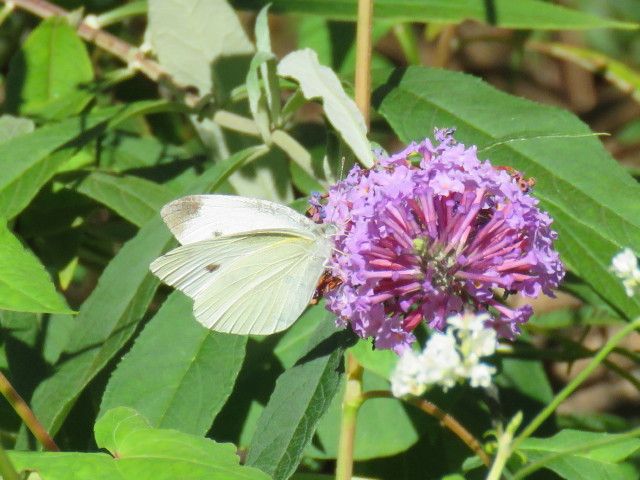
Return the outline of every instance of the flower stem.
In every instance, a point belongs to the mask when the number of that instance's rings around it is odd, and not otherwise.
[[[465,443],[480,459],[486,466],[490,466],[491,462],[489,457],[478,440],[460,423],[452,416],[442,410],[434,404],[425,399],[412,397],[402,399],[423,411],[439,420],[440,424],[448,429]],[[393,399],[397,398],[389,391],[385,390],[373,390],[362,393],[362,401],[375,398],[388,398]]]
[[[51,451],[59,451],[59,448],[47,431],[39,421],[33,412],[19,394],[14,388],[6,377],[0,371],[0,392],[4,396],[32,433],[45,449]]]
[[[342,413],[336,470],[336,480],[351,480],[353,471],[353,457],[357,416],[360,407],[363,401],[362,392],[362,382],[363,368],[352,354],[348,352],[346,363],[347,381],[342,406]],[[371,88],[371,58],[372,42],[371,35],[373,16],[373,0],[358,0],[358,12],[356,41],[355,101],[364,118],[368,130],[369,124]]]
[[[520,443],[534,433],[537,429],[555,410],[566,398],[574,392],[605,359],[610,352],[630,333],[640,327],[640,316],[630,323],[610,338],[603,348],[595,355],[591,361],[564,389],[559,392],[549,404],[537,415],[514,441],[511,450],[512,452],[516,450]]]
[[[0,444],[0,475],[3,480],[20,480],[20,476],[11,462],[5,450]]]
[[[364,118],[367,128],[369,127],[370,117],[371,75],[371,66],[372,40],[371,35],[373,16],[373,0],[358,0],[358,12],[356,42],[356,60],[355,83],[355,101]]]
[[[336,470],[336,480],[351,480],[353,469],[353,457],[357,415],[360,407],[363,401],[362,388],[362,382],[363,368],[350,352],[347,357],[347,381],[342,406],[342,413]]]

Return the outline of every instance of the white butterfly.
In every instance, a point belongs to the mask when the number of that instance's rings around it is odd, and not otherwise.
[[[194,195],[181,198],[164,206],[161,212],[162,218],[182,245],[150,263],[151,271],[167,284],[179,289],[194,300],[194,315],[198,322],[210,329],[221,332],[240,334],[270,334],[286,329],[299,317],[311,300],[334,245],[330,236],[335,233],[334,225],[319,225],[288,207],[269,201],[235,196],[217,195]]]

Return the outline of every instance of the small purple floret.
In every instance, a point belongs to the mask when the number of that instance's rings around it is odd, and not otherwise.
[[[451,130],[438,130],[435,144],[428,139],[389,157],[379,158],[374,168],[369,171],[355,166],[345,179],[332,187],[326,200],[315,196],[312,200],[315,221],[338,224],[340,231],[335,238],[335,251],[330,262],[331,272],[342,284],[328,294],[328,308],[343,322],[348,322],[359,337],[373,337],[377,348],[389,348],[399,352],[415,341],[412,330],[424,320],[432,328],[443,329],[449,316],[468,310],[490,313],[492,325],[501,336],[513,338],[532,313],[530,305],[513,309],[495,299],[495,288],[533,298],[543,293],[550,295],[564,275],[564,268],[552,244],[558,235],[550,227],[552,219],[537,207],[538,201],[522,189],[510,174],[478,159],[475,145],[469,148],[454,141]]]

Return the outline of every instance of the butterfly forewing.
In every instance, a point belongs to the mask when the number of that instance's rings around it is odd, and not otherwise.
[[[165,206],[162,211],[163,219],[182,245],[154,261],[150,269],[166,283],[182,291],[194,299],[194,315],[201,324],[215,331],[240,334],[271,334],[287,328],[298,318],[312,298],[318,281],[331,254],[333,229],[320,226],[286,206],[267,201],[242,197],[217,195],[196,195],[179,199]]]
[[[283,205],[265,200],[234,196],[220,195],[193,195],[181,198],[170,203],[163,207],[161,214],[165,222],[181,244],[187,244],[223,236],[262,230],[270,230],[289,229],[307,231],[315,227],[313,222],[291,209]]]

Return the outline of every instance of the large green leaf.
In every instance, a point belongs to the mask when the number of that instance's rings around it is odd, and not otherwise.
[[[152,428],[144,417],[130,408],[118,408],[108,412],[95,426],[96,443],[101,448],[108,450],[110,454],[64,452],[48,453],[26,452],[10,452],[10,458],[19,470],[35,470],[43,480],[184,480],[269,480],[268,476],[256,469],[240,465],[235,447],[231,444],[221,444],[208,439],[173,430]]]
[[[105,205],[135,225],[142,226],[156,214],[164,204],[173,199],[174,195],[172,191],[157,184],[139,177],[123,175],[117,175],[96,171],[84,177],[77,187],[77,191]]]
[[[111,377],[103,396],[99,417],[114,407],[125,406],[134,408],[156,427],[171,428],[197,435],[205,435],[233,389],[235,381],[243,361],[247,337],[214,332],[201,326],[193,317],[193,302],[179,292],[174,292],[137,338],[131,350],[122,360]],[[142,377],[139,372],[146,372]]]
[[[276,480],[283,480],[289,478],[297,468],[305,448],[311,439],[320,418],[329,406],[340,384],[343,351],[352,333],[346,330],[337,331],[332,316],[327,313],[312,336],[306,353],[293,367],[288,369],[278,378],[275,389],[259,420],[252,440],[247,459],[247,464],[258,468],[269,474]]]
[[[557,245],[563,259],[574,272],[585,280],[608,301],[631,317],[640,313],[639,300],[627,297],[619,281],[608,269],[612,256],[626,245],[640,252],[640,186],[613,160],[587,126],[569,112],[557,108],[541,105],[500,92],[472,76],[450,71],[413,67],[394,76],[387,86],[380,110],[403,141],[420,140],[432,134],[434,127],[457,127],[457,140],[468,145],[477,145],[479,158],[490,158],[494,165],[511,165],[537,181],[534,193],[541,201],[541,205],[555,220],[553,225],[560,235]]]
[[[213,63],[220,57],[248,54],[253,51],[253,47],[249,41],[235,13],[225,0],[194,1],[190,0],[149,0],[149,31],[152,44],[162,66],[179,82],[197,87],[201,95],[207,95],[213,88],[212,71]]]
[[[25,248],[21,243],[9,230],[4,223],[0,221],[0,309],[28,312],[67,313],[71,312],[56,290],[47,272],[36,256]]]
[[[105,122],[115,114],[116,110],[110,110],[80,118],[72,118],[59,123],[45,126],[32,132],[14,137],[0,144],[0,170],[2,174],[0,178],[0,216],[11,219],[27,206],[39,190],[55,173],[60,166],[69,159],[77,147],[97,133],[91,130]],[[54,151],[80,136],[83,137],[77,143],[68,147],[69,154],[51,155]]]
[[[84,44],[66,18],[57,16],[45,20],[30,34],[25,43],[11,61],[7,84],[7,107],[9,111],[45,116],[49,118],[66,116],[78,113],[92,96],[88,91],[78,89],[93,80],[93,71],[91,62]]]
[[[538,29],[563,29],[620,28],[636,28],[636,24],[605,19],[556,5],[540,0],[455,0],[375,0],[374,18],[391,20],[396,22],[457,23],[470,19],[498,25],[507,28]],[[320,15],[339,20],[355,20],[357,11],[357,0],[233,0],[235,7],[259,9],[266,3],[273,3],[273,12],[282,12]]]
[[[55,435],[78,396],[93,378],[122,347],[134,332],[155,293],[158,282],[149,272],[149,264],[173,243],[172,237],[159,215],[157,215],[140,230],[136,237],[124,245],[102,274],[96,288],[81,307],[72,336],[66,349],[67,359],[59,365],[55,374],[40,385],[33,395],[32,406],[38,417],[48,430]],[[265,151],[264,147],[253,147],[239,152],[205,172],[184,194],[199,193],[217,189],[236,169]]]
[[[552,470],[566,480],[630,480],[638,478],[638,471],[630,464],[621,463],[627,458],[640,449],[640,439],[624,434],[611,434],[579,431],[575,430],[564,430],[550,438],[529,438],[522,443],[520,449],[530,462],[537,462]],[[640,431],[636,431],[636,436],[640,435]]]

